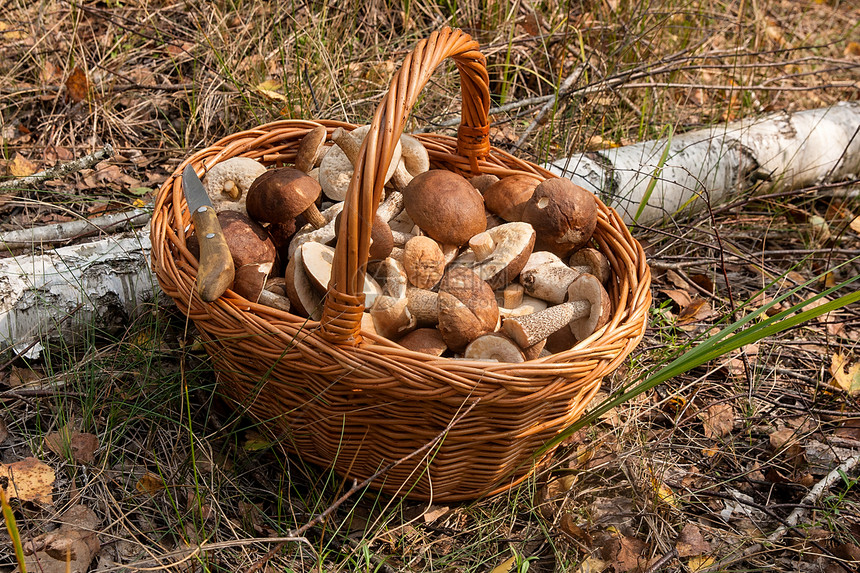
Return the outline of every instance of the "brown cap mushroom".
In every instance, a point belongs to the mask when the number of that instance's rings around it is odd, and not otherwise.
[[[403,347],[413,351],[431,355],[432,356],[441,356],[447,349],[447,345],[442,337],[441,333],[435,328],[420,328],[403,336],[398,342]]]
[[[405,209],[410,217],[426,234],[442,244],[459,246],[465,244],[474,235],[486,229],[483,201],[480,194],[464,177],[447,170],[430,170],[415,177],[403,191]]]
[[[515,174],[499,180],[488,187],[483,193],[485,205],[489,211],[496,214],[506,221],[523,221],[523,210],[526,204],[533,194],[535,189],[541,182],[539,178],[526,174]]]
[[[335,250],[330,246],[312,242],[302,244],[302,260],[304,268],[311,285],[319,294],[323,295],[327,292],[332,273],[332,265]],[[381,293],[381,287],[371,276],[365,275],[364,288],[363,292],[365,296],[365,306],[369,308],[373,305],[375,300]]]
[[[292,311],[299,316],[309,317],[313,320],[320,320],[322,309],[322,298],[312,286],[305,272],[302,253],[304,244],[296,249],[287,266],[285,276],[287,294],[291,304]]]
[[[429,289],[436,285],[443,276],[445,269],[445,257],[441,246],[430,237],[418,236],[408,240],[404,246],[403,259],[403,266],[410,284],[422,289]]]
[[[500,180],[499,177],[493,174],[480,174],[470,178],[469,182],[483,195],[489,187]]]
[[[327,134],[327,130],[325,126],[320,125],[309,132],[302,139],[298,148],[295,163],[295,168],[305,173],[309,174],[316,164],[321,158],[325,149],[324,145]]]
[[[481,336],[469,343],[464,352],[464,357],[468,359],[483,360],[492,360],[500,362],[504,362],[517,363],[524,362],[525,358],[522,351],[513,340],[500,333],[490,333]]]
[[[489,284],[492,289],[499,289],[511,282],[519,275],[529,259],[536,239],[535,232],[527,222],[512,222],[498,226],[476,235],[469,240],[471,248],[467,250],[454,261],[454,265],[468,267]],[[490,252],[485,256],[481,256],[481,250]]]
[[[380,217],[379,214],[374,214],[374,217],[371,229],[371,240],[368,258],[368,262],[379,261],[385,259],[390,255],[395,243],[391,229],[387,222]],[[336,234],[340,228],[341,211],[336,218],[334,227]]]
[[[572,269],[581,273],[588,273],[596,276],[604,286],[608,281],[611,274],[611,268],[608,260],[601,252],[594,248],[586,247],[578,250],[571,255],[569,265]]]
[[[591,238],[597,223],[597,206],[595,197],[585,189],[564,178],[550,178],[538,185],[522,211],[522,220],[531,223],[537,233],[536,249],[549,251],[561,256],[565,256],[572,251],[584,246]]]
[[[247,204],[248,214],[257,221],[272,223],[285,223],[303,213],[310,224],[317,228],[322,227],[326,222],[314,203],[320,195],[321,189],[319,183],[298,169],[288,168],[280,168],[267,171],[255,180],[248,191]]]
[[[522,347],[531,346],[547,338],[558,330],[568,325],[578,340],[583,340],[608,322],[611,311],[611,304],[607,293],[597,278],[588,274],[582,274],[571,283],[568,289],[569,302],[547,308],[546,310],[525,316],[506,318],[501,329]]]
[[[475,273],[463,267],[454,267],[441,280],[438,299],[439,308],[438,321],[438,328],[450,349],[459,353],[473,340],[483,334],[495,331],[499,320],[499,312],[493,291],[487,283],[479,278]]]

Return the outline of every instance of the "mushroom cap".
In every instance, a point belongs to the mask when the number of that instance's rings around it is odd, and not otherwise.
[[[492,289],[499,289],[513,281],[520,273],[531,256],[535,242],[536,234],[530,224],[522,222],[510,222],[490,229],[486,231],[495,244],[492,254],[481,261],[476,261],[474,252],[469,248],[454,261],[454,265],[468,267],[489,284]]]
[[[480,360],[495,360],[499,362],[504,362],[517,363],[524,362],[525,358],[522,351],[513,340],[500,333],[490,333],[481,336],[472,341],[466,348],[464,352],[464,358]]]
[[[406,298],[396,298],[389,296],[379,295],[370,308],[370,313],[376,333],[391,340],[395,340],[416,327],[416,323],[407,306],[408,302]]]
[[[371,242],[369,250],[368,262],[383,260],[389,256],[394,246],[394,238],[388,222],[381,218],[378,214],[374,214],[374,217],[371,229]],[[334,227],[336,234],[340,229],[342,210],[336,215]]]
[[[454,267],[446,274],[440,283],[438,301],[438,327],[445,341],[453,351],[460,352],[473,340],[483,334],[495,331],[499,320],[499,312],[493,291],[487,283],[479,278],[475,273],[465,267]]]
[[[319,294],[323,295],[327,292],[332,273],[332,264],[335,252],[334,248],[316,242],[310,242],[302,244],[302,261],[308,279],[313,287]],[[365,306],[369,308],[374,304],[376,297],[381,294],[381,288],[377,282],[369,276],[365,275],[364,287],[363,292],[365,296]]]
[[[462,176],[447,170],[430,170],[415,177],[403,191],[405,209],[412,220],[428,235],[440,243],[460,246],[467,242],[472,236],[485,230],[486,224],[483,201],[479,192]]]
[[[611,274],[611,268],[608,259],[599,250],[589,247],[578,249],[570,256],[569,265],[572,267],[583,266],[591,268],[590,273],[595,275],[602,284],[606,284]]]
[[[300,142],[295,161],[295,168],[305,173],[309,173],[313,168],[322,155],[327,135],[327,130],[325,126],[320,125],[307,133]]]
[[[401,134],[400,142],[402,146],[402,160],[407,171],[413,177],[430,169],[429,153],[419,139],[408,134]]]
[[[410,350],[434,356],[441,356],[448,348],[440,332],[435,328],[420,328],[407,334],[398,341],[398,344]]]
[[[444,274],[446,265],[443,251],[440,245],[430,237],[422,236],[416,236],[408,240],[404,246],[403,261],[403,267],[410,283],[416,287],[423,289],[429,289],[436,285]]]
[[[248,191],[247,202],[248,214],[256,220],[271,223],[285,223],[299,215],[315,203],[321,192],[321,187],[315,180],[303,172],[292,168],[279,168],[269,170],[255,180]]]
[[[266,171],[266,167],[254,159],[243,157],[233,157],[213,165],[206,173],[202,182],[215,207],[216,211],[231,210],[245,212],[245,204],[247,191],[255,180]],[[228,185],[234,185],[239,194],[238,200],[233,200],[227,191]]]
[[[264,289],[273,265],[265,264],[248,264],[236,267],[232,290],[236,293],[250,301],[254,302],[258,302],[261,293]]]
[[[591,305],[589,314],[584,317],[570,322],[570,330],[579,341],[583,340],[607,323],[611,314],[611,303],[607,292],[597,277],[588,273],[583,273],[574,280],[568,287],[568,301],[588,301]]]
[[[500,180],[498,176],[494,174],[485,173],[471,177],[468,181],[483,195],[489,187]]]
[[[537,232],[536,248],[553,252],[560,256],[565,256],[570,252],[583,246],[590,240],[597,224],[597,207],[595,197],[585,189],[564,178],[551,178],[538,185],[523,209],[522,220],[530,222]]]
[[[297,315],[311,318],[313,320],[321,320],[322,300],[320,296],[311,285],[304,268],[302,253],[304,244],[295,251],[286,268],[285,278],[287,294],[293,310]]]
[[[354,169],[351,162],[343,150],[337,145],[332,145],[323,157],[320,166],[319,178],[320,184],[326,196],[334,201],[341,201],[345,200],[348,187],[353,175]],[[401,158],[402,148],[399,140],[394,149],[391,161],[385,177],[386,182],[391,178]],[[360,144],[370,129],[371,125],[363,125],[349,132]]]
[[[234,211],[223,211],[216,215],[224,233],[225,239],[237,270],[244,265],[266,263],[271,266],[276,256],[276,248],[267,231],[260,225],[242,213]]]
[[[525,174],[515,174],[501,179],[487,187],[483,194],[486,206],[489,211],[498,215],[506,221],[523,221],[523,211],[526,204],[532,196],[536,187],[542,182],[539,178]]]

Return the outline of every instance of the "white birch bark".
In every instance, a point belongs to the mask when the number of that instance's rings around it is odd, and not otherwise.
[[[661,168],[660,161],[667,146],[667,139],[654,140],[597,152],[582,153],[555,160],[544,166],[555,173],[568,178],[599,196],[607,204],[614,207],[628,223],[632,223],[656,172],[657,181],[638,219],[639,223],[651,225],[685,212],[695,212],[707,203],[716,204],[762,180],[770,181],[779,191],[856,178],[860,173],[860,102],[844,102],[830,107],[792,113],[779,113],[762,118],[726,124],[673,136],[667,157]]]
[[[60,248],[44,254],[30,253],[0,260],[0,355],[11,349],[16,354],[26,349],[26,357],[36,358],[49,340],[61,338],[69,344],[77,344],[96,331],[127,326],[146,300],[151,300],[157,288],[157,282],[149,267],[150,242],[149,229],[145,228],[126,236],[115,236],[88,243]]]

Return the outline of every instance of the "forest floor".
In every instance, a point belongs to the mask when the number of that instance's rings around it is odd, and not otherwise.
[[[29,571],[66,571],[67,558],[93,571],[480,571],[585,572],[722,571],[850,572],[860,569],[860,495],[855,468],[860,450],[860,306],[849,306],[711,361],[623,404],[568,439],[530,479],[507,493],[467,503],[429,504],[360,491],[299,539],[277,543],[329,507],[350,484],[279,449],[253,420],[235,415],[221,393],[193,326],[166,300],[110,332],[96,331],[84,347],[50,347],[37,360],[0,354],[0,455],[3,471],[33,481],[32,493],[8,493],[16,527],[0,533],[0,572],[16,568],[14,533],[21,535]],[[638,3],[615,0],[572,2],[416,1],[314,2],[119,0],[82,2],[9,0],[0,14],[0,176],[21,177],[112,145],[116,155],[76,174],[0,194],[0,231],[51,224],[150,204],[159,186],[189,154],[231,133],[278,119],[326,119],[368,123],[394,71],[415,42],[446,24],[462,28],[479,40],[488,61],[494,106],[508,105],[493,116],[492,144],[536,164],[571,151],[602,149],[771,112],[804,110],[857,99],[860,94],[860,6],[838,0],[746,0]],[[661,365],[724,322],[760,307],[797,285],[806,285],[782,304],[795,303],[860,273],[860,183],[851,182],[772,196],[765,182],[726,205],[657,227],[631,227],[649,256],[654,301],[645,338],[625,365],[604,381],[599,400],[642,370]],[[406,129],[454,133],[444,122],[460,111],[457,74],[437,71]],[[578,65],[586,71],[545,122],[528,129],[545,100]]]

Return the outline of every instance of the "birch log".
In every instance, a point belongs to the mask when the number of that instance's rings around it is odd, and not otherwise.
[[[26,357],[37,358],[48,339],[62,338],[64,342],[74,345],[96,332],[127,326],[145,301],[152,299],[158,284],[149,267],[150,240],[148,228],[126,236],[115,236],[88,243],[60,248],[44,254],[31,253],[0,260],[0,353],[25,351]]]
[[[639,223],[651,225],[684,213],[699,210],[707,203],[716,204],[762,180],[770,181],[778,191],[857,178],[860,173],[860,102],[844,102],[830,107],[792,113],[779,113],[759,119],[726,124],[673,136],[670,143],[664,138],[592,153],[583,153],[552,161],[544,166],[557,174],[566,177],[596,194],[607,204],[616,208],[628,224],[632,223],[642,203],[647,200],[638,219]],[[657,180],[649,197],[647,191],[653,178]],[[665,162],[660,163],[668,144]]]

